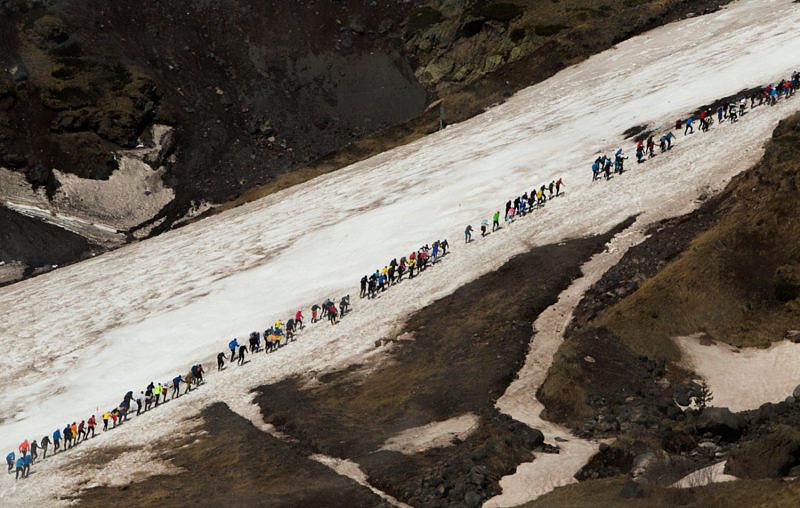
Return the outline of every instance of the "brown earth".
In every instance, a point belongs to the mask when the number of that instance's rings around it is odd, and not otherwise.
[[[606,350],[601,362],[629,362],[632,355],[643,355],[657,362],[665,362],[665,376],[674,383],[684,380],[687,373],[673,363],[680,359],[680,352],[670,338],[702,332],[711,338],[739,346],[767,346],[773,341],[782,339],[786,330],[800,328],[797,315],[800,277],[796,262],[800,249],[797,224],[800,208],[795,196],[797,175],[800,170],[800,115],[794,115],[777,127],[762,159],[756,166],[733,179],[723,192],[687,216],[665,221],[653,227],[647,240],[632,249],[589,290],[578,306],[562,347],[540,392],[551,417],[574,424],[593,411],[587,407],[587,394],[599,394],[597,387],[619,381],[594,379],[582,357],[591,343],[584,339],[603,329],[618,346]],[[623,349],[628,360],[617,354]]]
[[[796,199],[797,187],[796,179],[800,169],[800,115],[795,115],[779,124],[761,162],[732,181],[719,199],[710,205],[716,219],[707,230],[696,235],[682,253],[634,292],[611,307],[595,322],[609,328],[634,350],[666,360],[678,360],[677,352],[670,342],[669,337],[705,332],[716,340],[743,346],[767,346],[773,341],[782,339],[785,331],[799,327],[800,268],[797,263],[800,247],[798,225],[800,202]]]
[[[506,389],[524,362],[532,332],[531,324],[580,273],[580,266],[618,231],[628,225],[630,220],[607,234],[535,248],[528,253],[514,257],[498,270],[487,274],[410,316],[399,336],[412,338],[400,341],[379,366],[359,366],[319,377],[311,388],[305,388],[306,379],[295,378],[259,388],[255,401],[261,406],[264,418],[314,452],[351,459],[361,464],[373,484],[411,505],[440,506],[456,503],[477,504],[500,491],[496,482],[504,475],[513,472],[519,462],[530,460],[530,451],[542,441],[527,426],[498,414],[493,404]],[[397,452],[377,451],[387,439],[406,429],[462,415],[469,412],[480,415],[479,429],[461,443],[406,456]]]
[[[127,506],[330,506],[344,507],[381,505],[382,500],[368,489],[334,472],[329,468],[310,459],[296,446],[277,439],[257,429],[248,421],[233,412],[223,403],[215,403],[202,410],[203,423],[200,427],[206,434],[177,435],[164,446],[163,458],[183,470],[175,475],[159,475],[120,487],[102,487],[87,489],[76,498],[80,505],[102,507],[119,504],[123,500]]]
[[[792,507],[797,505],[797,500],[800,495],[800,483],[793,481],[769,480],[744,480],[687,489],[670,489],[649,484],[630,485],[630,480],[624,476],[607,479],[588,481],[560,488],[523,507],[528,508],[570,507],[577,508],[593,508],[599,506],[634,508],[649,508],[683,506],[701,508],[754,507]]]
[[[670,458],[674,466],[688,461],[698,467],[730,456],[729,470],[749,479],[800,475],[800,444],[793,429],[800,419],[800,406],[794,397],[738,415],[678,410],[673,399],[685,405],[702,390],[677,363],[681,353],[670,338],[701,332],[706,340],[721,341],[737,346],[765,346],[784,337],[787,330],[800,328],[797,310],[800,285],[796,264],[800,250],[797,225],[800,214],[796,181],[800,166],[800,113],[779,123],[760,163],[733,179],[723,192],[692,213],[654,225],[647,240],[633,248],[588,291],[579,305],[538,397],[546,406],[545,416],[569,425],[582,437],[617,437],[616,446],[597,455],[578,477],[585,479],[625,473],[636,455],[648,452]],[[714,504],[726,487],[720,486],[704,492]],[[731,495],[749,496],[746,488],[730,486]],[[684,504],[693,505],[703,499],[690,493]],[[659,506],[664,496],[654,491],[652,505]]]

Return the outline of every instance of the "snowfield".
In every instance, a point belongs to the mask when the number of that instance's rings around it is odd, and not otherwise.
[[[32,468],[40,472],[24,482],[1,478],[0,504],[49,502],[85,481],[99,483],[97,472],[60,472],[59,468],[97,446],[146,444],[180,418],[190,417],[211,400],[225,400],[232,409],[253,419],[261,418],[250,402],[249,388],[293,374],[343,365],[377,353],[374,342],[395,332],[407,315],[535,245],[606,231],[632,214],[641,214],[627,234],[635,236],[650,222],[692,210],[700,194],[718,191],[735,175],[758,161],[777,121],[800,108],[800,98],[756,108],[736,124],[715,125],[710,132],[678,137],[674,150],[637,166],[632,142],[622,140],[622,131],[643,123],[662,129],[699,106],[736,91],[786,77],[800,65],[800,7],[789,0],[741,0],[714,14],[677,22],[634,38],[523,91],[477,117],[420,140],[219,215],[0,290],[0,451],[12,450],[24,438],[33,439],[119,403],[125,391],[186,373],[190,364],[202,360],[209,369],[232,336],[246,339],[248,333],[304,308],[329,296],[353,295],[354,312],[334,328],[321,324],[306,328],[297,342],[273,355],[256,357],[247,367],[210,375],[206,387],[76,449]],[[454,250],[440,266],[368,303],[355,295],[360,276],[436,238],[448,238]],[[568,193],[510,228],[464,247],[462,237],[466,223],[476,226],[509,199],[562,176]],[[628,172],[609,181],[590,184],[591,163],[600,151],[610,154],[620,145],[631,155]],[[531,422],[539,417],[520,405],[532,398],[543,376],[532,373],[501,409]],[[137,472],[168,468],[144,454],[127,454],[104,478],[130,479]],[[512,502],[522,502],[544,492],[516,488]],[[574,470],[548,482],[551,487],[568,481]],[[564,452],[561,456],[573,467],[576,457]],[[562,322],[549,336],[559,341]],[[592,446],[576,446],[576,453],[586,454]]]

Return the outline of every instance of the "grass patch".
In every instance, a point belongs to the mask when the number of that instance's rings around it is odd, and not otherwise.
[[[789,475],[792,468],[800,463],[800,431],[788,425],[779,424],[774,427],[770,433],[755,440],[739,447],[732,452],[726,466],[726,472],[741,478],[757,479],[764,478],[781,478]]]

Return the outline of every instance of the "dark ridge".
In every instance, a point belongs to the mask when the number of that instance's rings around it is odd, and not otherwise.
[[[47,265],[68,263],[87,255],[92,249],[90,243],[81,236],[41,220],[23,215],[0,205],[0,260],[5,262],[22,261],[32,269]]]

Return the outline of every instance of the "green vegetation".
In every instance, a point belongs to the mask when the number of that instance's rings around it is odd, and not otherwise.
[[[700,387],[698,394],[691,398],[698,411],[702,411],[704,408],[709,407],[711,402],[713,399],[713,395],[705,380],[701,380]]]

